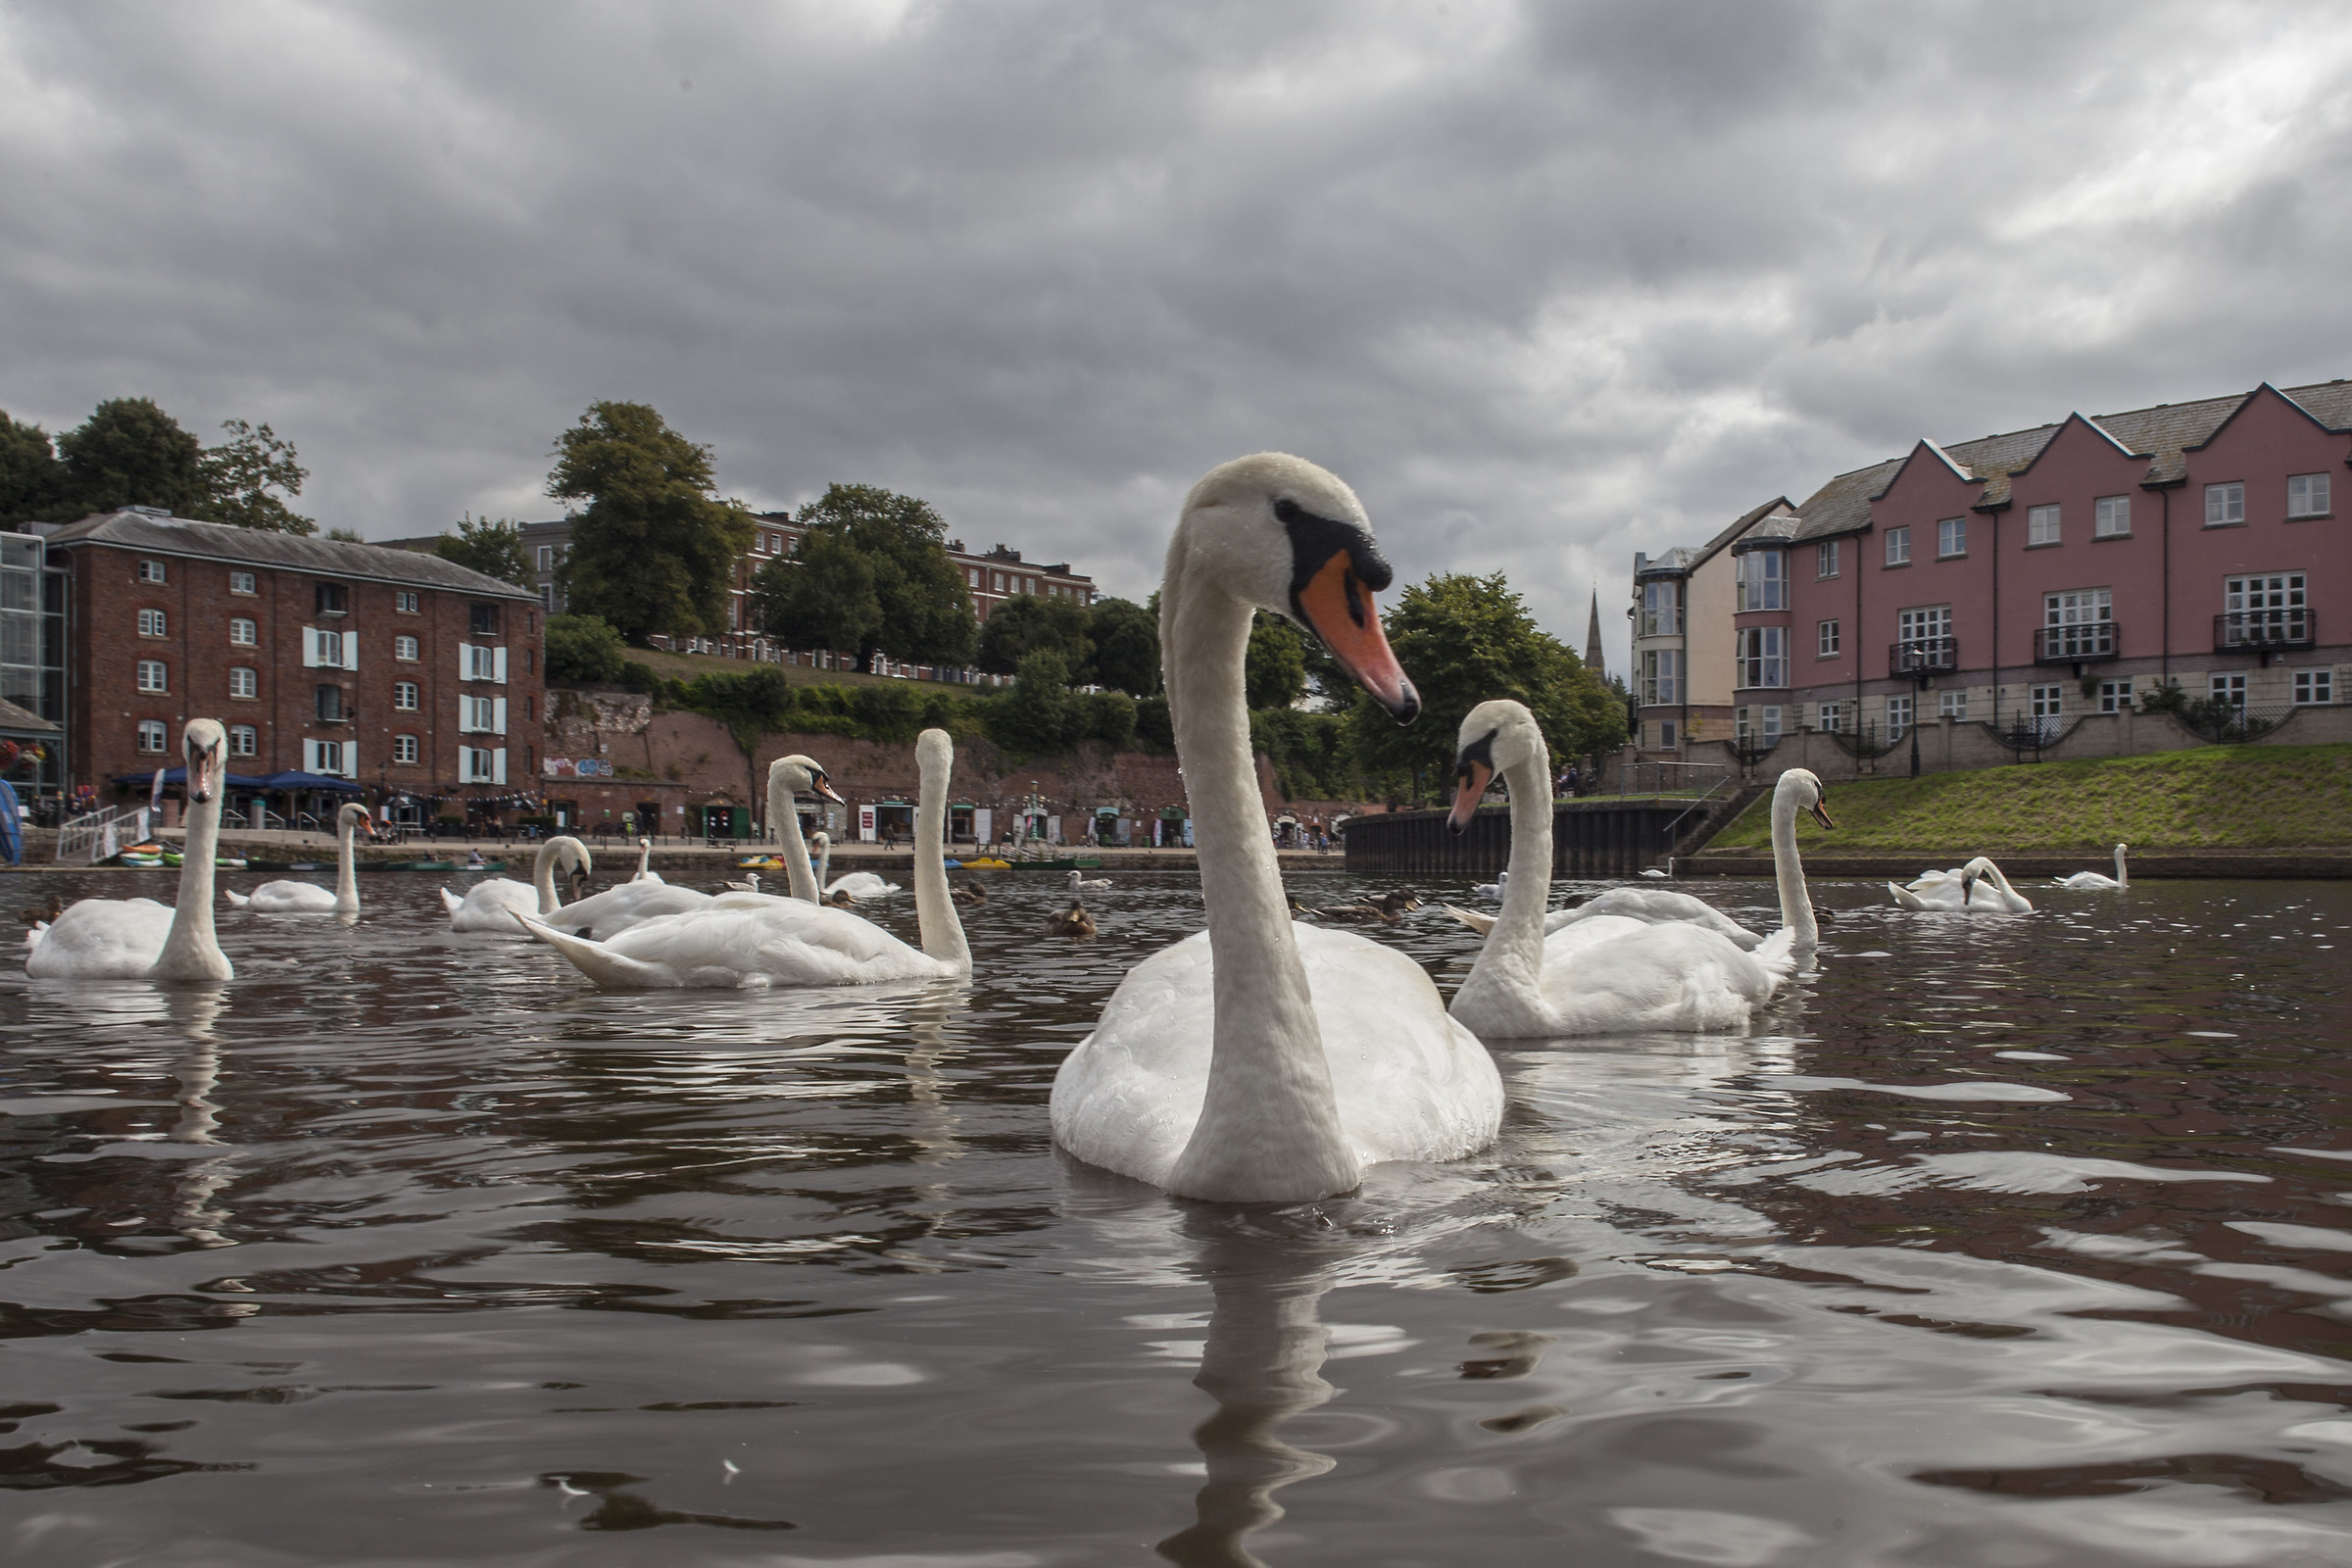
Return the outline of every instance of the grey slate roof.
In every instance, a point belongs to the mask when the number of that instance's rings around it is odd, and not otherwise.
[[[2131,453],[2150,460],[2144,483],[2179,480],[2186,471],[2185,453],[2206,443],[2256,392],[2243,392],[2221,397],[2086,417],[2088,422]],[[1867,530],[1871,524],[1869,502],[1884,493],[1907,460],[1908,455],[1834,477],[1796,510],[1803,520],[1792,539],[1802,541]],[[2008,503],[2011,477],[2029,466],[2063,427],[2063,421],[1942,447],[1944,455],[1985,485],[1975,505],[1989,508]],[[2352,379],[2343,379],[2277,390],[2331,431],[2352,431]]]
[[[53,733],[59,731],[56,724],[5,699],[0,699],[0,732],[21,732]]]
[[[1637,580],[1657,576],[1687,574],[1740,538],[1759,520],[1775,511],[1790,506],[1786,497],[1777,497],[1744,514],[1701,547],[1675,547],[1650,560],[1637,575]]]
[[[489,597],[535,601],[537,594],[433,556],[368,544],[329,540],[129,512],[88,515],[46,536],[52,548],[89,542],[167,556],[235,562],[347,579],[379,581]]]

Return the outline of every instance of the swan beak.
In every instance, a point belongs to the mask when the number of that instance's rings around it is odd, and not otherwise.
[[[1825,803],[1817,799],[1810,808],[1810,812],[1823,827],[1834,830],[1835,824],[1827,811]]]
[[[838,804],[849,804],[832,786],[827,775],[820,771],[813,775],[811,782],[812,792],[823,799]]]
[[[186,755],[186,787],[188,799],[195,804],[209,803],[214,792],[216,760],[213,748],[204,747]]]
[[[1357,574],[1349,555],[1344,550],[1336,553],[1292,596],[1299,617],[1353,679],[1401,724],[1410,724],[1422,707],[1416,691],[1389,646],[1374,608],[1372,591]]]
[[[1979,879],[1978,874],[1964,869],[1962,877],[1963,897],[1962,904],[1964,907],[1969,903],[1973,895],[1973,887]]]
[[[1456,790],[1452,807],[1447,818],[1447,827],[1456,835],[1465,831],[1494,774],[1494,768],[1483,761],[1465,759],[1458,765]]]

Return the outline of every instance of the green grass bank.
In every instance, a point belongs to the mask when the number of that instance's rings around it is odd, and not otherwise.
[[[1835,833],[1807,833],[1808,850],[1839,855],[1884,852],[2002,854],[2023,851],[2106,852],[2120,840],[2138,850],[2246,850],[2352,846],[2352,745],[2215,747],[2131,758],[2014,765],[1983,770],[1830,784],[1827,805],[1838,824]],[[1769,849],[1768,796],[1716,836],[1707,852]]]

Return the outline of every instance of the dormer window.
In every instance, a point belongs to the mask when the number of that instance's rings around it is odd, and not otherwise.
[[[321,582],[316,585],[316,609],[318,615],[345,615],[348,612],[348,591],[344,584]]]

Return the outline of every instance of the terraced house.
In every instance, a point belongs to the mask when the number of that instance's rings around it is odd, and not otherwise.
[[[1796,507],[1778,501],[1749,513],[1701,550],[1636,557],[1637,663],[1665,642],[1642,636],[1661,604],[1680,596],[1687,662],[1679,690],[1641,684],[1642,755],[1883,771],[1893,765],[1972,766],[2045,755],[2122,755],[2220,739],[2352,740],[2352,715],[2340,710],[2352,665],[2351,381],[2339,380],[2062,420],[1945,447],[1922,438],[1907,454],[1835,477]]]

